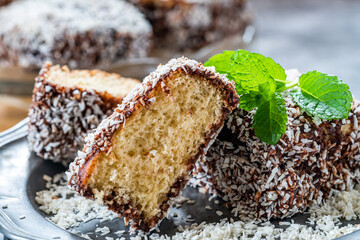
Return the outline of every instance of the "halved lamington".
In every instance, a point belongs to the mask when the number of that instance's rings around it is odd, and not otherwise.
[[[124,78],[117,74],[112,74],[96,70],[75,70],[71,71],[65,66],[61,67],[57,65],[53,66],[50,62],[44,65],[35,81],[32,103],[29,110],[28,139],[30,149],[43,158],[57,161],[61,161],[66,164],[73,160],[76,156],[76,152],[83,147],[86,134],[92,129],[96,128],[101,121],[107,116],[111,114],[113,110],[132,89],[141,82],[134,79]]]
[[[328,197],[332,189],[349,190],[359,181],[360,173],[360,133],[358,123],[360,119],[360,105],[358,101],[354,100],[348,119],[328,121],[323,121],[311,118],[297,107],[290,97],[285,97],[288,119],[287,131],[276,145],[270,145],[261,141],[255,135],[251,126],[255,110],[249,112],[239,109],[232,112],[222,133],[222,138],[216,140],[208,152],[207,156],[198,162],[193,182],[221,196],[236,215],[245,215],[249,218],[282,218],[303,211],[314,202],[320,202]]]
[[[228,114],[236,107],[239,102],[234,86],[225,76],[215,72],[214,68],[205,67],[200,63],[183,57],[177,59],[173,59],[165,65],[159,67],[144,80],[143,84],[134,89],[124,100],[114,113],[102,122],[93,134],[88,135],[86,144],[83,150],[71,165],[67,173],[70,187],[86,197],[96,199],[99,203],[104,204],[124,218],[126,223],[131,219],[133,227],[147,231],[154,227],[165,215],[169,207],[169,199],[178,195],[180,190],[186,185],[196,161],[205,154],[208,148],[221,129]]]

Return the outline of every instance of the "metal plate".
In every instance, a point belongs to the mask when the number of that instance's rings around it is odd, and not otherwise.
[[[25,137],[27,120],[26,119],[8,131],[0,133],[0,232],[6,237],[14,239],[84,239],[60,228],[45,219],[46,214],[38,209],[39,205],[35,201],[36,192],[45,189],[45,183],[43,179],[44,174],[51,176],[66,170],[61,164],[57,164],[50,161],[46,161],[36,156],[28,150],[27,141]],[[182,196],[195,200],[195,205],[184,204],[181,208],[171,208],[169,216],[172,216],[172,212],[176,211],[178,215],[176,218],[172,217],[163,220],[159,226],[160,234],[167,234],[169,237],[176,233],[178,225],[188,225],[192,223],[186,221],[187,216],[190,215],[194,218],[196,223],[207,222],[217,222],[224,218],[229,218],[233,215],[221,203],[221,199],[219,205],[215,204],[214,201],[209,201],[209,195],[205,194],[199,193],[197,189],[187,187],[183,192]],[[113,220],[101,223],[96,219],[82,224],[74,229],[83,233],[94,232],[97,226],[102,227],[106,226],[110,228],[111,233],[105,236],[117,238],[113,233],[120,230],[129,230],[124,225],[123,219],[119,218]],[[304,224],[308,216],[305,214],[298,214],[291,219],[297,223]],[[360,231],[358,231],[345,236],[338,238],[342,240],[349,239],[360,239]],[[344,225],[350,223],[360,223],[360,219],[356,221],[343,221]],[[219,217],[216,213],[217,210],[223,211],[224,215]],[[270,221],[278,227],[279,219]],[[203,206],[211,206],[213,210],[206,210]],[[129,237],[128,231],[122,236]],[[88,235],[93,238],[97,238],[97,235]],[[282,220],[283,221],[290,221],[290,219]],[[3,209],[2,206],[8,206]],[[3,238],[0,234],[0,239]]]

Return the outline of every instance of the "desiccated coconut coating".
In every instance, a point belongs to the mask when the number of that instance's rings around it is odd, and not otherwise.
[[[104,204],[124,218],[126,223],[131,219],[132,227],[147,231],[155,226],[163,218],[169,207],[169,198],[177,196],[188,180],[195,162],[205,153],[220,130],[229,112],[237,106],[239,100],[233,84],[223,75],[216,73],[213,67],[205,67],[200,63],[183,57],[171,60],[166,65],[160,66],[144,80],[144,82],[131,92],[113,114],[103,121],[93,134],[88,135],[86,144],[83,150],[71,164],[67,173],[70,187],[84,196],[95,199]],[[200,87],[207,90],[189,99],[186,93]],[[206,109],[201,106],[194,106],[194,112],[189,106],[199,99],[206,100]],[[186,145],[193,139],[187,136],[191,131],[193,136],[200,136],[194,145]],[[200,113],[210,116],[213,122],[201,120]],[[215,103],[209,101],[209,94],[213,94],[217,99]],[[189,126],[185,123],[190,123],[190,129],[186,133],[186,137],[181,131]],[[207,112],[207,107],[217,106],[213,112]],[[154,203],[156,205],[148,211],[146,207]],[[179,116],[182,121],[173,123]],[[198,132],[201,127],[206,132]],[[169,136],[169,132],[178,133]],[[158,198],[153,199],[151,193]],[[165,115],[172,110],[171,115]],[[182,158],[182,154],[189,157]],[[176,153],[179,148],[182,152]],[[137,127],[140,122],[142,127]]]
[[[359,181],[360,173],[360,155],[359,151],[360,141],[360,133],[358,123],[360,116],[360,105],[358,101],[354,100],[348,119],[327,121],[314,120],[301,111],[294,103],[290,97],[285,97],[288,118],[287,131],[276,145],[272,146],[260,141],[254,134],[251,124],[255,110],[249,112],[239,109],[232,112],[223,131],[221,139],[217,139],[208,152],[207,157],[198,162],[193,183],[201,186],[220,195],[235,215],[247,215],[248,219],[261,218],[280,218],[302,212],[314,202],[320,203],[329,196],[331,189],[350,190]]]
[[[241,35],[252,21],[252,13],[249,9],[245,0],[154,0],[127,0],[137,5],[151,23],[153,27],[155,40],[155,45],[159,48],[168,48],[180,50],[184,50],[198,48],[210,43],[221,40],[225,37],[237,34]]]
[[[121,0],[110,0],[106,1],[86,0],[67,1],[59,0],[40,0],[36,1],[26,0],[16,2],[0,9],[0,64],[7,66],[16,66],[39,69],[45,61],[50,61],[56,64],[68,65],[72,68],[107,68],[112,67],[124,60],[147,56],[151,43],[152,30],[150,25],[144,17],[134,6]]]
[[[31,106],[29,110],[28,139],[30,149],[43,158],[54,160],[55,162],[62,161],[65,165],[74,159],[78,150],[83,146],[85,137],[88,132],[98,126],[102,119],[111,114],[112,110],[118,105],[126,94],[128,92],[140,82],[136,80],[124,78],[116,74],[111,74],[96,70],[87,70],[71,71],[66,67],[53,66],[49,62],[44,65],[35,81]],[[95,90],[100,88],[79,87],[79,85],[74,77],[85,78],[80,81],[87,82],[93,80],[93,78],[101,78],[104,82],[110,79],[118,83],[111,88],[123,88],[123,92],[116,95],[109,94],[113,91]],[[72,86],[61,82],[71,77]]]

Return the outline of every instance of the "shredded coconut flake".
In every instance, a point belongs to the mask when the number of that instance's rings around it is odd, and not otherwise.
[[[87,222],[93,219],[99,219],[102,221],[110,220],[117,218],[117,214],[110,211],[105,207],[99,205],[94,201],[85,198],[72,191],[67,188],[67,183],[65,179],[65,175],[62,173],[54,176],[55,182],[51,180],[47,182],[47,189],[36,193],[35,199],[40,206],[39,209],[50,215],[50,216],[46,218],[61,228],[67,229],[78,226],[83,222]],[[44,177],[45,180],[50,178]]]
[[[169,239],[177,240],[182,239],[272,239],[293,239],[296,235],[296,239],[304,240],[313,239],[311,240],[333,239],[360,229],[359,225],[348,224],[345,226],[340,226],[342,218],[349,220],[355,220],[360,219],[360,187],[358,186],[350,191],[332,191],[332,196],[320,205],[313,205],[309,210],[310,216],[307,221],[308,225],[294,223],[293,221],[284,221],[280,222],[281,229],[267,221],[257,224],[253,221],[238,221],[223,219],[217,223],[204,223],[198,224],[194,223],[190,226],[178,226],[178,233],[171,237],[165,235],[161,236],[155,232],[145,238],[153,240],[158,239],[162,240]],[[41,191],[37,193],[36,201],[41,205],[39,208],[48,214],[54,214],[48,219],[60,227],[65,228],[77,226],[81,223],[96,218],[100,218],[108,220],[118,217],[106,208],[97,205],[94,201],[88,200],[75,194],[66,188],[63,174],[58,174],[53,177],[58,181],[50,180],[50,184],[49,189]],[[110,229],[105,226],[96,228],[95,232],[103,236],[110,233]],[[145,237],[144,233],[138,233],[130,239],[141,239]],[[113,233],[120,238],[125,233],[125,229]],[[190,201],[186,198],[180,197],[176,200],[180,202]],[[189,214],[186,220],[189,223],[194,221]],[[86,234],[81,233],[81,236],[88,239],[92,239]],[[221,211],[215,211],[219,216],[223,215]],[[212,209],[208,206],[205,206],[206,209]],[[106,239],[114,239],[107,236]]]

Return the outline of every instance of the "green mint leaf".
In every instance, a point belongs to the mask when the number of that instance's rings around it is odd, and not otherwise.
[[[207,61],[203,64],[207,67],[214,66],[217,72],[223,74],[227,74],[227,78],[231,80],[235,80],[234,79],[231,73],[232,64],[231,61],[231,57],[234,53],[234,51],[224,51],[223,53],[219,54],[217,54],[212,57]],[[241,84],[236,84],[236,89],[238,94],[240,95],[245,93],[246,92],[242,89]]]
[[[257,53],[253,53],[243,50],[236,51],[225,51],[210,58],[204,65],[207,66],[214,66],[219,73],[227,74],[228,78],[235,82],[238,94],[241,95],[240,100],[239,108],[249,111],[257,107],[253,122],[253,126],[256,136],[263,141],[272,145],[277,143],[286,130],[287,117],[285,102],[280,93],[288,89],[298,86],[300,88],[290,93],[297,105],[309,114],[327,120],[347,118],[350,111],[352,100],[352,96],[348,86],[336,77],[314,71],[302,75],[298,82],[287,81],[285,70],[272,59]]]
[[[230,59],[234,52],[235,51],[224,51],[223,53],[212,56],[209,60],[204,63],[204,66],[208,67],[210,66],[214,66],[217,72],[221,73],[222,74],[229,74],[231,66],[230,65]]]
[[[247,111],[251,111],[254,108],[260,105],[261,101],[261,95],[249,94],[245,94],[240,97],[239,109],[243,109]]]
[[[274,82],[276,83],[276,89],[278,89],[283,88],[286,84],[286,78],[287,76],[285,72],[285,69],[282,67],[272,59],[270,57],[266,57],[258,53],[254,53],[254,55],[258,57],[258,58],[263,64],[266,68],[271,76],[278,81]]]
[[[231,57],[231,67],[230,72],[232,77],[237,85],[240,85],[243,90],[247,93],[252,94],[262,94],[267,101],[276,89],[276,85],[274,80],[269,73],[267,69],[261,61],[260,61],[258,56],[254,54],[244,50],[237,50]]]
[[[306,111],[309,115],[328,120],[348,118],[349,113],[351,108],[351,104],[353,100],[352,95],[347,84],[344,83],[335,76],[330,76],[316,71],[312,71],[300,76],[299,81],[299,89],[292,92],[291,95],[299,107]]]
[[[286,125],[288,121],[285,102],[283,98],[280,93],[273,93],[269,101],[265,101],[260,104],[254,116],[253,121],[253,128],[256,136],[261,140],[269,144],[274,145],[278,142],[281,137],[285,132],[287,127]]]

